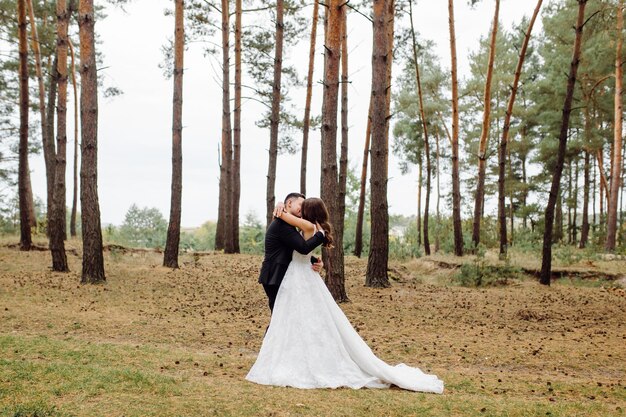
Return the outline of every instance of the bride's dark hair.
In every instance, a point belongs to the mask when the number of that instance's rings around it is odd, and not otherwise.
[[[326,240],[323,246],[329,249],[333,247],[333,232],[332,227],[329,222],[329,213],[323,201],[319,198],[308,198],[303,201],[301,208],[301,214],[302,218],[314,224],[318,222],[324,230]]]

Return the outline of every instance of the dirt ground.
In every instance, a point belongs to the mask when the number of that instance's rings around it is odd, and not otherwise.
[[[69,254],[71,273],[51,273],[48,252],[22,253],[12,248],[0,247],[0,411],[13,416],[20,403],[38,401],[69,415],[480,415],[524,416],[528,415],[599,416],[625,415],[626,403],[626,299],[623,292],[597,282],[563,280],[545,288],[530,277],[496,288],[465,288],[451,284],[452,270],[439,268],[426,258],[391,264],[393,280],[390,289],[372,289],[364,286],[366,260],[346,257],[346,288],[351,301],[340,306],[376,354],[391,364],[403,362],[439,376],[446,384],[444,395],[417,394],[399,390],[302,390],[258,386],[243,380],[258,352],[269,317],[265,294],[256,280],[261,260],[260,256],[211,254],[201,256],[183,255],[179,271],[161,267],[161,254],[106,252],[106,285],[80,285],[80,257]],[[107,352],[116,352],[115,365],[146,374],[146,378],[169,377],[181,392],[133,387],[123,391],[107,386],[90,392],[91,378],[59,392],[50,388],[62,378],[49,368],[50,363],[72,366],[77,376],[91,361],[104,371],[109,365]],[[614,261],[612,268],[626,270],[626,261]],[[22,370],[20,363],[32,364],[31,374]],[[155,387],[170,383],[155,379]],[[39,375],[39,366],[48,366]]]

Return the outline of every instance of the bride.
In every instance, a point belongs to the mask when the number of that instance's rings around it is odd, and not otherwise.
[[[310,254],[302,255],[295,251],[278,292],[271,320],[256,361],[245,379],[260,384],[295,387],[308,389],[348,387],[355,389],[364,388],[387,388],[392,384],[408,390],[437,393],[443,393],[443,381],[418,369],[402,364],[392,366],[379,359],[357,333],[335,301],[318,273],[312,270]],[[301,204],[302,219],[286,212],[278,215],[282,220],[300,229],[305,239],[310,238],[318,229],[323,229],[326,236],[325,247],[332,248],[332,231],[329,221],[329,214],[322,200],[318,198],[308,198]]]

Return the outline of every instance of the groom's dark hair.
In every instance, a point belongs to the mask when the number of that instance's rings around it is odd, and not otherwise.
[[[304,199],[306,198],[304,194],[295,192],[292,192],[287,195],[284,200],[284,202],[286,205],[288,201],[292,199],[302,198]]]

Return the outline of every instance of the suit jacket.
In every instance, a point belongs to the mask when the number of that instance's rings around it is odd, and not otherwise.
[[[318,232],[307,241],[298,232],[295,227],[290,225],[281,219],[276,218],[267,229],[265,237],[265,257],[263,261],[258,282],[267,285],[280,285],[291,260],[293,251],[295,250],[302,254],[308,254],[315,248],[325,242],[325,238],[322,232]]]

